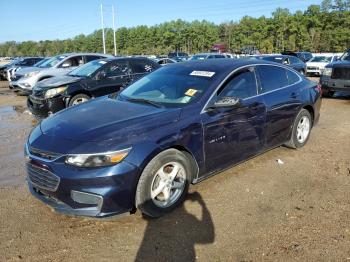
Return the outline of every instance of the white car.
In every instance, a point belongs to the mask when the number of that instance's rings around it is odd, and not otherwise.
[[[340,56],[339,54],[315,54],[307,63],[306,61],[307,69],[307,74],[310,75],[321,75],[322,72],[327,64],[331,63],[337,60]]]
[[[10,87],[19,94],[29,95],[36,84],[38,82],[51,77],[64,75],[71,71],[77,67],[91,61],[98,59],[112,57],[112,56],[103,54],[91,53],[69,53],[55,56],[39,65],[38,67],[30,67],[26,68],[16,71],[14,77],[11,78]]]

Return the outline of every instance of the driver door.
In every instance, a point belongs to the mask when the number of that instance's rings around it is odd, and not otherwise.
[[[214,172],[253,156],[263,150],[265,134],[266,108],[263,99],[257,95],[257,82],[254,67],[247,67],[234,74],[218,91],[208,105],[212,105],[224,97],[232,97],[239,98],[240,102],[233,106],[207,109],[201,114],[201,118],[204,132],[204,151],[207,173]]]

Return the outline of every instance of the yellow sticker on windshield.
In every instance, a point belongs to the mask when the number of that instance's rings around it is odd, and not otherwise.
[[[195,95],[198,90],[192,89],[188,89],[185,94],[185,95],[190,96],[191,96],[191,97]]]

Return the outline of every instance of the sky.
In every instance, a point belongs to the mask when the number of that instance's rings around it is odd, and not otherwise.
[[[100,5],[103,4],[104,10],[104,21],[105,27],[112,27],[112,4],[116,11],[116,28],[125,27],[131,27],[139,25],[153,25],[172,20],[181,19],[188,21],[199,20],[207,20],[218,24],[227,21],[238,21],[245,15],[256,17],[264,15],[268,17],[278,7],[287,8],[292,12],[299,10],[305,10],[310,4],[320,4],[322,0],[206,0],[111,0],[0,0],[0,42],[13,41],[66,39],[81,34],[89,34],[101,27]]]

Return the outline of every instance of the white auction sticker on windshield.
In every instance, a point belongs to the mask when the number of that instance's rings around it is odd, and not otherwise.
[[[205,71],[192,71],[190,74],[190,75],[195,76],[210,77],[214,76],[215,74],[215,72]]]
[[[100,64],[106,64],[108,62],[104,61],[99,61]]]

